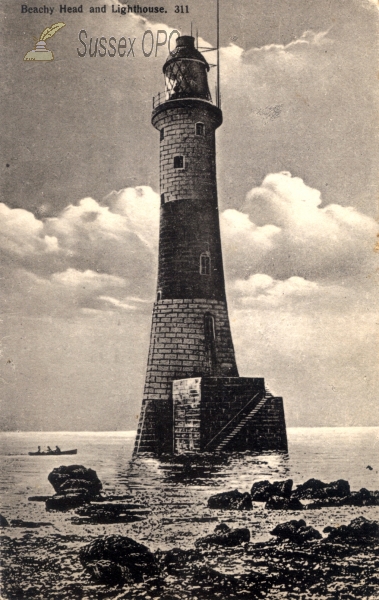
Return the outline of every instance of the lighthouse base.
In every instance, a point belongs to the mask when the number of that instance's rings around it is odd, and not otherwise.
[[[197,377],[173,381],[173,445],[175,454],[204,452],[261,451],[269,450],[287,452],[287,439],[282,398],[273,396],[266,390],[263,378],[223,377]]]
[[[265,386],[263,378],[221,377],[203,376],[176,380],[172,381],[172,397],[170,401],[151,401],[145,404],[144,425],[145,435],[141,444],[141,435],[137,436],[134,454],[148,453],[156,455],[169,454],[241,452],[246,451],[267,451],[288,452],[283,401],[281,397],[274,397]]]

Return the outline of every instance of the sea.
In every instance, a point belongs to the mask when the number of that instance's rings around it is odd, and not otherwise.
[[[199,537],[212,532],[220,518],[237,526],[249,527],[253,541],[270,540],[270,531],[276,523],[293,518],[305,518],[307,523],[321,530],[324,526],[346,524],[359,515],[379,521],[379,507],[343,507],[304,511],[304,514],[280,511],[266,511],[263,503],[255,504],[252,511],[235,511],[220,514],[207,508],[207,500],[212,494],[235,489],[244,492],[249,491],[255,481],[293,479],[294,486],[314,477],[326,482],[342,479],[349,481],[352,492],[363,487],[372,490],[379,489],[379,427],[359,428],[288,428],[289,454],[263,454],[241,453],[211,458],[201,457],[161,461],[153,458],[132,458],[135,432],[8,432],[0,434],[0,512],[9,521],[17,519],[35,523],[48,522],[47,526],[34,530],[35,535],[52,534],[94,536],[116,533],[129,536],[145,544],[152,550],[176,547],[191,548]],[[44,503],[29,501],[28,497],[53,495],[54,491],[48,480],[49,472],[63,464],[79,464],[95,470],[103,485],[104,495],[130,498],[146,508],[146,518],[133,523],[101,525],[78,525],[73,522],[71,512],[65,513],[46,512]],[[44,450],[48,444],[53,448],[57,445],[63,450],[77,448],[77,456],[29,456],[28,451],[36,451],[39,445]],[[7,528],[7,535],[20,536],[25,532],[21,527]]]

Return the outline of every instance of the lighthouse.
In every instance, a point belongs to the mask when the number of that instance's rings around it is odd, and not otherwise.
[[[265,386],[263,378],[239,377],[230,327],[225,289],[217,195],[215,134],[222,121],[222,111],[212,100],[208,85],[209,64],[196,48],[193,36],[180,36],[164,65],[165,91],[153,99],[152,125],[159,131],[160,155],[160,215],[158,281],[153,313],[145,386],[135,445],[134,454],[150,453],[155,455],[246,450],[287,450],[287,442],[282,398],[274,397]]]

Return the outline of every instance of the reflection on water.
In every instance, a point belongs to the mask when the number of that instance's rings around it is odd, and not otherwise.
[[[289,454],[258,454],[247,453],[218,456],[189,457],[160,460],[149,458],[132,458],[134,436],[132,432],[80,433],[8,433],[1,436],[1,465],[0,478],[1,512],[7,518],[51,522],[55,532],[94,536],[115,533],[132,537],[154,548],[192,547],[196,539],[213,531],[216,521],[224,520],[236,526],[248,526],[254,539],[268,538],[274,524],[290,518],[306,518],[307,523],[318,528],[336,522],[349,522],[355,515],[349,507],[324,511],[310,511],[306,514],[277,511],[266,511],[263,504],[254,504],[253,511],[212,511],[207,508],[207,500],[211,494],[238,488],[241,492],[249,491],[255,481],[267,479],[271,481],[292,478],[295,485],[312,477],[330,481],[341,478],[349,480],[352,490],[378,488],[379,452],[379,428],[325,429],[293,429],[288,431]],[[151,511],[147,519],[141,522],[112,525],[93,525],[89,529],[71,523],[71,513],[47,513],[43,503],[28,502],[28,496],[53,494],[53,490],[47,479],[49,472],[60,464],[81,464],[95,470],[103,484],[104,494],[123,495],[130,494],[134,501],[145,504]],[[27,456],[28,451],[47,444],[67,448],[78,448],[78,456]],[[359,511],[370,518],[379,519],[379,508],[371,507]],[[36,534],[44,535],[47,531],[42,528]],[[18,530],[12,530],[12,535],[18,535]]]

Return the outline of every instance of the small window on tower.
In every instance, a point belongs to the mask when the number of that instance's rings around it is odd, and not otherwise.
[[[161,205],[163,205],[165,202],[165,193],[162,193],[160,197],[161,201]]]
[[[200,274],[203,275],[210,275],[211,271],[211,260],[209,252],[205,252],[200,255]]]
[[[164,128],[163,127],[160,131],[160,140],[161,142],[164,138],[164,134],[165,136],[164,132]]]
[[[178,156],[174,156],[174,168],[177,169],[183,169],[184,167],[184,156],[180,155],[176,155]]]
[[[196,123],[196,135],[200,136],[204,136],[205,134],[205,127],[203,123],[199,122],[200,123]]]
[[[205,339],[206,345],[208,345],[213,344],[211,343],[215,341],[215,322],[214,318],[210,313],[206,313],[204,316],[204,321]]]
[[[160,289],[157,293],[157,302],[161,300],[162,298],[162,292]]]

